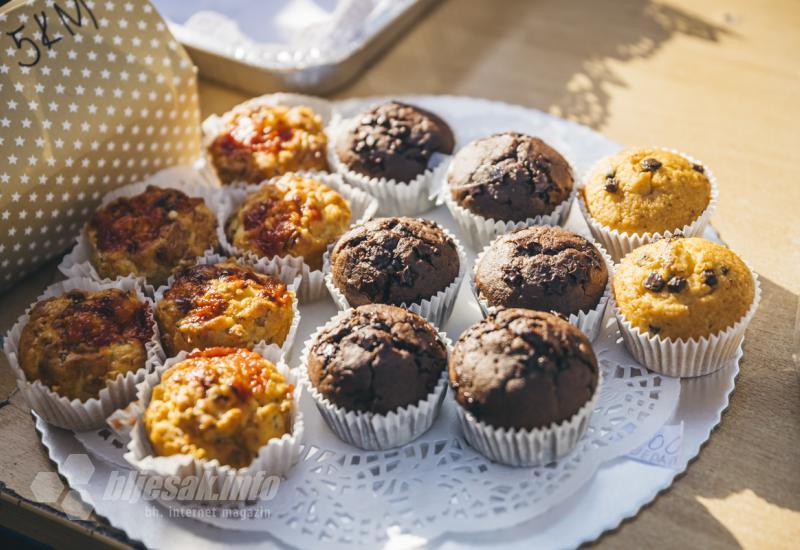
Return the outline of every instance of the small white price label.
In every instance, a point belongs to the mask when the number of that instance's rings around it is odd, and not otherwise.
[[[673,469],[678,467],[681,455],[684,427],[683,421],[680,424],[663,426],[649,441],[627,454],[626,456],[640,462]]]

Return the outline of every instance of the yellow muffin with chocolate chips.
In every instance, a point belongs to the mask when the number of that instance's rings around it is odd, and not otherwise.
[[[335,190],[316,179],[298,174],[289,174],[265,184],[247,198],[228,221],[226,231],[230,242],[241,250],[253,253],[258,257],[289,256],[302,256],[311,269],[321,269],[323,255],[329,245],[345,232],[351,221],[351,211],[347,200]]]
[[[213,460],[237,468],[248,466],[270,439],[278,438],[292,431],[292,413],[295,407],[293,395],[294,388],[272,363],[257,353],[245,349],[211,348],[192,353],[165,371],[159,384],[153,388],[150,402],[144,412],[144,425],[155,454],[160,457],[186,453],[201,459]]]
[[[617,268],[613,281],[614,296],[621,315],[641,331],[671,339],[694,339],[711,336],[732,326],[746,314],[755,297],[754,277],[747,266],[734,252],[722,245],[700,238],[674,238],[661,240],[642,246],[625,256]]]
[[[695,221],[710,204],[712,185],[704,167],[693,163],[683,156],[665,149],[653,148],[637,148],[623,151],[602,160],[591,173],[581,191],[586,209],[592,218],[606,227],[630,234],[650,234],[676,230]]]
[[[170,356],[182,351],[219,346],[251,348],[260,341],[283,345],[294,319],[293,304],[294,294],[280,279],[260,273],[247,266],[229,260],[215,265],[196,265],[178,272],[156,307],[156,317],[160,327],[163,345]]]

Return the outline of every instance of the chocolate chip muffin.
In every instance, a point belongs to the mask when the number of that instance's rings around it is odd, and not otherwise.
[[[328,170],[326,151],[328,142],[322,118],[307,106],[260,105],[240,105],[222,117],[223,129],[207,147],[211,162],[223,184],[241,182],[254,184],[289,172]]]
[[[593,397],[597,387],[599,374],[597,361],[589,341],[580,330],[553,314],[524,309],[507,309],[503,308],[467,329],[461,336],[455,346],[449,364],[449,377],[457,402],[477,419],[495,428],[530,429],[541,428],[570,419]]]
[[[587,213],[596,221],[610,229],[637,235],[675,231],[695,221],[710,204],[712,187],[706,168],[675,152],[657,148],[635,148],[626,150],[604,159],[594,168],[581,192]]]
[[[92,216],[87,228],[88,243],[91,249],[91,262],[100,277],[113,279],[119,276],[135,275],[145,277],[149,283],[157,287],[165,283],[172,272],[194,263],[195,258],[218,246],[217,219],[202,198],[192,197],[177,189],[148,186],[144,192],[132,197],[121,197],[101,208]]]
[[[156,315],[165,349],[170,356],[180,352],[219,346],[252,348],[256,343],[263,342],[283,346],[294,318],[293,305],[294,294],[280,279],[258,272],[247,266],[229,260],[217,264],[192,266],[177,273],[172,283],[156,306]]]
[[[600,251],[585,238],[559,227],[536,226],[521,229],[499,237],[486,249],[475,269],[475,283],[479,297],[491,307],[504,306],[556,312],[567,316],[592,309],[597,306],[604,292],[608,279],[608,269]]]
[[[612,285],[617,307],[624,318],[641,331],[664,338],[677,339],[691,339],[711,336],[733,325],[746,314],[755,297],[755,284],[753,276],[745,263],[733,252],[722,245],[701,238],[674,238],[661,240],[639,247],[627,255],[618,266]]]
[[[33,307],[27,323],[22,330],[19,343],[19,363],[28,381],[38,380],[57,394],[83,401],[98,397],[101,390],[118,377],[145,367],[148,353],[146,347],[153,337],[155,324],[149,304],[139,300],[135,293],[114,288],[98,291],[73,290],[63,295],[41,301]]]
[[[454,147],[454,138],[452,130],[440,117],[424,109],[398,102],[389,102],[356,116],[346,131],[342,132],[336,143],[336,153],[339,159],[348,169],[369,177],[388,179],[400,182],[409,182],[427,170],[430,157],[436,152],[450,155]]]
[[[432,325],[420,316],[405,309],[387,305],[375,304],[352,309],[335,324],[322,330],[310,347],[307,365],[309,380],[321,395],[333,404],[346,410],[382,414],[415,404],[425,399],[433,390],[446,367],[447,351]]]
[[[520,221],[552,213],[557,206],[569,197],[574,185],[573,175],[569,164],[557,151],[538,138],[515,132],[506,132],[479,139],[470,143],[455,155],[448,171],[447,180],[452,199],[459,205],[476,215],[500,221]]]
[[[353,228],[342,236],[331,253],[331,265],[333,284],[344,296],[352,307],[373,303],[398,305],[417,303],[432,296],[448,287],[458,276],[460,264],[456,243],[435,223],[427,220],[401,217],[375,219]]]

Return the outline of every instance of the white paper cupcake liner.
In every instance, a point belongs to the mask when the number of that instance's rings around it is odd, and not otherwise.
[[[103,197],[98,209],[106,206],[114,200],[121,197],[132,197],[145,191],[149,185],[165,188],[173,188],[181,190],[188,196],[201,198],[205,201],[206,205],[217,217],[217,231],[218,237],[223,233],[222,226],[224,220],[220,217],[224,212],[227,200],[224,194],[205,176],[192,167],[180,166],[163,170],[139,182],[121,187],[110,192]],[[92,251],[89,243],[85,226],[77,237],[75,246],[62,260],[57,268],[67,277],[89,277],[99,281],[108,280],[99,276],[91,261]],[[152,287],[145,284],[145,290],[152,295]],[[204,253],[213,253],[214,249],[208,249]]]
[[[568,197],[556,206],[550,214],[538,216],[521,221],[500,221],[480,216],[457,204],[452,198],[448,190],[444,190],[444,202],[471,247],[475,250],[479,250],[487,245],[499,236],[521,228],[539,225],[554,226],[560,226],[564,224],[568,217],[577,192],[574,187]]]
[[[386,414],[350,411],[333,404],[318,391],[309,380],[307,372],[307,361],[310,350],[321,331],[339,322],[349,312],[341,311],[325,325],[317,329],[305,343],[301,358],[300,379],[306,386],[324,420],[338,437],[349,444],[365,450],[385,450],[404,445],[416,439],[428,431],[439,414],[443,400],[447,390],[447,369],[446,367],[434,388],[422,401]],[[444,343],[449,357],[453,344],[444,332],[438,332],[438,337]]]
[[[602,388],[602,369],[598,369],[598,379],[596,389],[590,400],[569,419],[558,424],[554,423],[547,427],[529,430],[502,428],[495,428],[479,420],[460,406],[457,406],[458,416],[464,437],[470,446],[491,461],[515,467],[527,467],[545,465],[558,460],[568,454],[575,448],[586,431],[592,414],[596,407]]]
[[[602,246],[590,238],[587,238],[600,252],[607,266],[608,278],[603,294],[595,307],[589,310],[583,310],[575,314],[570,314],[567,318],[568,322],[578,328],[592,341],[596,339],[600,332],[607,307],[612,295],[612,283],[615,265],[610,256]],[[492,246],[491,242],[476,256],[473,268],[470,272],[469,280],[471,289],[484,317],[490,314],[495,308],[488,303],[480,294],[476,285],[476,273],[477,267],[484,253]]]
[[[716,178],[708,166],[694,158],[678,150],[665,148],[658,148],[681,156],[693,164],[698,164],[704,167],[704,173],[707,177],[711,185],[711,193],[709,203],[703,212],[692,222],[680,228],[660,233],[651,233],[637,234],[622,232],[604,225],[593,218],[589,212],[581,191],[589,177],[603,159],[599,161],[588,171],[586,176],[578,188],[577,201],[582,214],[594,238],[604,246],[614,260],[618,262],[628,253],[641,246],[661,239],[676,236],[693,237],[702,236],[716,207],[718,199],[718,187]]]
[[[459,260],[459,270],[457,276],[450,285],[429,298],[416,303],[410,304],[403,303],[399,306],[418,314],[438,328],[442,328],[450,317],[453,310],[460,286],[467,272],[467,256],[463,247],[453,234],[443,227],[439,226],[447,237],[455,243]],[[351,306],[345,296],[334,284],[331,267],[331,255],[334,245],[330,245],[323,258],[323,265],[325,285],[339,310],[348,310]]]
[[[342,119],[337,115],[329,126],[327,132],[329,137],[328,146],[328,162],[331,170],[340,174],[347,183],[364,191],[377,199],[379,206],[378,211],[381,216],[416,215],[435,207],[436,200],[431,191],[434,187],[434,182],[447,167],[450,155],[435,153],[431,156],[427,169],[412,180],[405,182],[384,178],[370,177],[352,170],[342,163],[336,152],[336,144],[337,136],[346,129],[353,119]]]
[[[229,219],[249,195],[269,183],[294,174],[288,174],[256,185],[240,186],[227,186],[224,191],[227,197],[221,213],[221,231],[220,240],[223,251],[230,256],[243,257],[247,256],[263,262],[265,266],[269,265],[272,269],[281,270],[295,269],[302,277],[298,292],[298,297],[301,303],[313,302],[323,297],[325,293],[324,275],[322,270],[314,270],[304,262],[303,257],[293,256],[275,256],[271,258],[261,258],[252,252],[243,250],[233,245],[228,239],[224,229]],[[320,172],[298,172],[300,176],[316,179],[334,190],[347,200],[351,210],[351,227],[366,222],[376,214],[377,202],[373,197],[362,191],[346,184],[339,175]]]
[[[165,361],[157,370],[154,376],[148,376],[144,383],[140,385],[138,394],[140,403],[135,423],[130,432],[131,439],[124,458],[132,467],[148,476],[164,478],[175,477],[181,479],[191,476],[209,483],[216,491],[227,484],[252,480],[255,474],[285,476],[299,459],[304,432],[303,416],[299,409],[302,386],[295,375],[282,359],[278,346],[259,346],[253,350],[273,363],[289,382],[295,385],[294,398],[295,403],[292,432],[270,440],[260,450],[249,466],[237,469],[216,460],[206,460],[187,455],[155,456],[143,421],[144,412],[149,404],[153,388],[159,383],[164,372],[173,365],[185,359],[188,353],[182,352],[176,356]],[[210,503],[220,504],[219,500]]]
[[[612,293],[611,300],[611,307],[614,312],[626,348],[637,361],[648,369],[668,376],[685,378],[701,376],[712,373],[726,365],[737,356],[738,350],[743,341],[746,329],[757,309],[761,298],[761,289],[758,275],[750,268],[754,279],[755,291],[753,302],[743,317],[732,326],[716,334],[698,339],[678,340],[660,337],[641,330],[630,323],[621,312]]]
[[[248,266],[257,272],[275,277],[281,280],[294,295],[292,302],[292,308],[293,316],[289,331],[283,343],[280,347],[283,358],[287,360],[293,346],[301,318],[297,293],[302,280],[299,271],[296,267],[285,264],[277,264],[264,259],[257,259],[250,257],[230,257],[214,253],[209,253],[197,259],[197,265],[214,265],[232,259],[244,266]],[[166,284],[158,288],[154,293],[154,301],[156,305],[163,299],[165,293],[174,283],[175,275],[171,275]],[[271,345],[267,341],[261,341],[265,345]]]
[[[333,116],[333,106],[329,101],[313,96],[291,93],[272,93],[249,99],[231,109],[256,107],[261,105],[294,107],[299,106],[306,106],[312,109],[322,120],[323,128],[328,126]],[[208,152],[208,148],[219,135],[226,130],[224,120],[227,113],[222,115],[211,115],[202,122],[202,141],[204,156],[201,165],[203,172],[219,185],[224,185],[219,178],[215,169],[211,157]],[[239,186],[248,184],[246,182],[234,183],[227,185]]]
[[[4,339],[4,352],[15,375],[18,387],[31,409],[50,424],[75,431],[85,431],[103,426],[108,416],[118,409],[125,407],[136,398],[136,385],[163,360],[164,356],[160,343],[158,327],[154,317],[154,302],[142,292],[139,279],[131,277],[119,278],[113,281],[108,280],[101,282],[85,277],[74,277],[49,286],[14,324]],[[108,382],[97,397],[84,401],[59,395],[38,380],[28,381],[19,363],[19,343],[22,332],[36,303],[49,298],[56,297],[73,290],[99,291],[116,287],[124,291],[133,291],[139,299],[150,308],[154,335],[146,345],[147,358],[143,367],[136,371],[118,375],[116,379]]]

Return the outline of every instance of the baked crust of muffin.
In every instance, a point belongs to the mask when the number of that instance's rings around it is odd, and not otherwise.
[[[597,306],[605,290],[608,279],[607,266],[600,251],[589,241],[583,237],[559,227],[535,226],[515,231],[498,237],[482,255],[475,271],[475,284],[479,294],[490,306],[518,307],[544,311],[552,311],[568,315],[590,310]]]
[[[400,182],[408,182],[427,170],[431,156],[435,153],[450,154],[453,150],[455,141],[452,130],[442,118],[427,110],[400,102],[393,101],[378,106],[355,117],[346,131],[339,136],[336,143],[336,153],[341,162],[350,170],[370,177],[383,178]]]
[[[520,221],[552,213],[556,207],[569,197],[574,185],[574,180],[571,167],[560,153],[538,138],[516,132],[504,132],[473,141],[457,152],[448,171],[448,186],[452,199],[459,205],[473,213],[485,218],[503,221]]]
[[[326,151],[327,140],[322,119],[308,106],[272,106],[263,104],[254,106],[240,106],[223,116],[224,131],[214,139],[208,148],[214,167],[223,183],[228,184],[236,182],[255,183],[290,172],[328,170]]]
[[[19,345],[19,363],[28,381],[38,380],[57,394],[83,401],[97,397],[106,384],[119,376],[145,367],[147,358],[146,345],[153,336],[154,324],[151,309],[134,294],[117,289],[108,289],[94,292],[74,290],[60,296],[44,300],[36,304],[31,311],[29,320],[22,330]]]
[[[175,275],[172,285],[166,291],[156,307],[156,316],[165,350],[171,356],[183,351],[213,347],[240,347],[251,348],[260,341],[283,345],[291,327],[294,315],[292,307],[294,295],[280,279],[257,272],[230,260],[218,264],[210,265],[198,265],[183,269]]]
[[[321,269],[323,256],[329,245],[345,232],[351,221],[351,211],[348,202],[335,190],[315,179],[295,174],[289,174],[265,184],[249,196],[228,220],[226,231],[229,241],[241,250],[251,252],[257,256],[270,258],[274,256],[302,256],[311,269]]]
[[[353,228],[340,238],[331,254],[331,267],[333,281],[352,307],[373,303],[384,303],[393,305],[412,304],[428,298],[445,289],[457,278],[460,265],[456,245],[435,222],[416,218],[393,217],[375,219]]]
[[[114,278],[131,274],[144,277],[154,286],[164,284],[171,273],[180,268],[193,264],[196,257],[202,256],[205,251],[218,247],[217,218],[201,198],[190,197],[176,189],[148,186],[144,193],[131,197],[121,197],[95,212],[87,227],[88,240],[91,250],[91,262],[102,278]]]
[[[599,372],[596,358],[588,338],[578,329],[554,314],[525,309],[502,308],[468,328],[461,336],[455,346],[449,362],[449,377],[457,402],[477,419],[497,428],[530,429],[541,428],[570,419],[593,397],[598,384]]]
[[[661,240],[639,247],[627,255],[618,266],[612,283],[615,299],[622,315],[634,326],[645,332],[664,338],[685,339],[708,337],[733,325],[747,313],[755,297],[755,285],[753,276],[746,264],[732,251],[723,245],[699,238],[675,238],[667,240]]]
[[[681,155],[666,150],[654,148],[638,148],[626,150],[602,160],[589,176],[582,192],[587,210],[596,221],[612,229],[631,234],[660,233],[680,229],[696,220],[709,205],[711,198],[711,184],[703,166],[692,163]]]
[[[292,413],[295,407],[293,396],[294,388],[277,369],[275,365],[257,353],[245,349],[212,348],[194,352],[165,371],[159,384],[153,388],[150,402],[144,413],[144,425],[156,456],[187,454],[200,459],[217,460],[235,468],[247,467],[271,438],[278,438],[292,431]]]
[[[321,331],[309,350],[307,367],[309,379],[318,392],[335,405],[350,411],[368,412],[383,414],[418,403],[427,397],[434,389],[446,367],[447,351],[437,334],[436,329],[422,317],[405,309],[387,305],[375,304],[352,309],[338,323]]]

